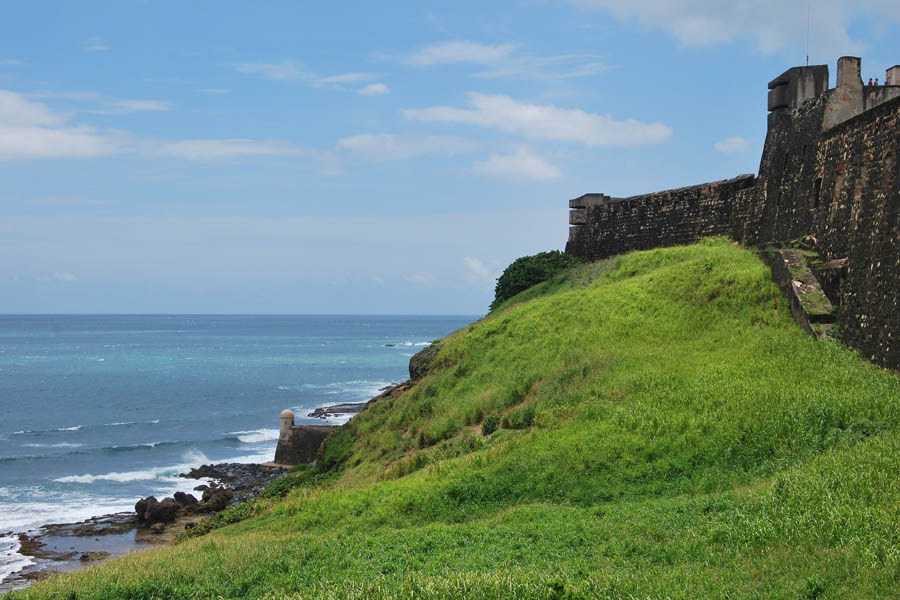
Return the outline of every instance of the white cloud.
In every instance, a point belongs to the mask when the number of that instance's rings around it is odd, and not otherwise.
[[[738,2],[724,2],[720,0],[631,0],[627,3],[616,0],[566,0],[570,3],[584,7],[608,10],[621,19],[635,19],[645,26],[663,29],[687,46],[703,46],[745,38],[751,38],[762,52],[770,53],[785,47],[803,44],[807,28],[807,3],[778,0],[745,0]],[[824,58],[840,54],[860,54],[864,45],[848,35],[848,27],[854,17],[867,14],[879,20],[897,21],[900,16],[895,0],[819,0],[814,3],[811,23],[811,52]]]
[[[147,111],[167,111],[172,110],[172,103],[165,101],[141,99],[122,99],[110,98],[96,92],[86,91],[49,91],[29,94],[21,97],[29,99],[59,99],[87,103],[96,103],[97,107],[85,111],[98,114],[116,115]]]
[[[465,269],[462,275],[463,280],[473,285],[488,289],[493,288],[494,284],[500,273],[490,269],[479,258],[472,256],[467,256],[462,259]]]
[[[23,127],[32,126],[42,126],[59,125],[63,123],[65,119],[58,115],[42,104],[30,101],[24,95],[0,89],[0,126],[11,126],[15,125]]]
[[[252,156],[268,156],[307,155],[311,152],[288,142],[272,140],[234,139],[199,139],[197,140],[186,140],[160,143],[154,147],[148,149],[150,153],[191,159],[219,159]]]
[[[47,91],[44,92],[28,94],[27,97],[34,99],[60,99],[71,100],[81,102],[85,102],[100,101],[104,99],[103,95],[96,92],[84,91],[65,91],[61,92]]]
[[[355,136],[339,139],[336,143],[336,150],[354,152],[364,159],[376,162],[383,162],[408,159],[431,154],[455,155],[476,150],[479,146],[476,142],[463,138],[448,136],[377,134],[361,134]]]
[[[537,182],[553,180],[563,176],[561,170],[526,148],[519,148],[513,155],[492,155],[485,161],[476,162],[471,168],[472,172],[476,174],[518,182]]]
[[[370,73],[352,72],[342,74],[334,75],[316,79],[316,83],[325,85],[330,84],[346,84],[359,83],[379,78],[379,75]]]
[[[98,52],[111,50],[111,46],[105,44],[103,39],[95,36],[85,38],[82,42],[82,50],[89,52]]]
[[[248,156],[309,155],[314,153],[288,142],[275,140],[229,139],[185,140],[176,141],[141,139],[125,132],[102,132],[91,126],[69,124],[70,117],[56,113],[45,105],[29,99],[24,95],[0,89],[0,160],[63,158],[85,158],[119,154],[137,154],[147,156],[172,156],[190,159],[218,159]],[[154,101],[119,101],[120,110],[165,110],[168,105]]]
[[[256,62],[240,62],[233,65],[236,71],[246,74],[258,76],[275,82],[302,82],[318,87],[326,87],[336,89],[345,89],[345,85],[356,84],[377,79],[381,76],[373,73],[353,72],[332,75],[322,77],[304,67],[301,63],[291,60],[284,60],[278,63]]]
[[[751,142],[744,138],[735,136],[724,139],[717,142],[714,145],[715,150],[724,154],[732,154],[742,152],[748,149]]]
[[[467,63],[474,64],[492,64],[507,58],[521,46],[520,44],[510,44],[488,45],[461,40],[434,44],[421,49],[407,58],[406,62],[416,66],[431,66],[445,64]]]
[[[211,95],[223,95],[229,93],[229,90],[221,88],[201,88],[196,90],[199,94],[200,93]]]
[[[111,115],[126,114],[137,112],[150,111],[168,111],[172,109],[171,103],[163,101],[151,100],[129,100],[115,100],[106,102],[107,107],[93,111],[99,114],[107,114]]]
[[[507,96],[469,93],[471,107],[467,109],[443,106],[420,109],[408,109],[403,112],[406,119],[427,122],[446,122],[468,124],[495,129],[522,136],[529,139],[577,142],[592,147],[606,146],[635,147],[664,142],[672,136],[672,128],[661,123],[646,123],[632,119],[617,121],[610,116],[588,113],[578,109],[564,109],[553,106],[529,104],[517,101]]]
[[[25,67],[30,66],[29,63],[20,60],[12,59],[0,59],[0,67]]]
[[[32,127],[12,127],[0,125],[0,160],[21,159],[66,158],[89,158],[120,153],[121,145],[114,137],[98,134],[95,129],[85,126],[58,128]]]
[[[390,91],[387,85],[382,83],[374,83],[366,86],[358,90],[357,93],[366,96],[382,95],[389,94]]]
[[[65,117],[57,114],[44,105],[29,100],[21,94],[0,90],[0,160],[22,158],[26,159],[41,158],[88,157],[107,155],[117,153],[121,142],[114,136],[103,136],[89,126],[67,126]]]
[[[463,40],[438,43],[425,47],[404,58],[403,62],[420,67],[426,67],[453,64],[463,64],[476,65],[487,69],[474,74],[478,78],[507,78],[511,77],[540,79],[544,80],[565,79],[597,75],[610,69],[601,56],[590,54],[567,54],[543,57],[521,52],[522,44],[512,43],[489,45]]]

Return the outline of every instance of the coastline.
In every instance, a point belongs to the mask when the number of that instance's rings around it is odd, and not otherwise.
[[[218,463],[200,466],[177,476],[199,481],[193,491],[202,492],[211,487],[230,491],[231,497],[227,504],[218,510],[204,513],[180,514],[172,521],[150,525],[140,523],[136,511],[130,511],[94,516],[78,522],[44,524],[32,532],[0,532],[0,539],[18,539],[18,547],[7,552],[22,556],[22,567],[0,581],[0,594],[25,588],[56,573],[69,572],[133,552],[172,543],[178,535],[202,519],[213,516],[226,508],[240,504],[258,496],[268,485],[285,474],[289,466],[270,463]],[[374,401],[387,396],[405,383],[393,383],[378,390],[380,394],[365,402],[332,404],[315,408],[306,417],[345,423],[364,410]]]
[[[114,367],[146,374],[148,384],[139,396],[149,403],[120,416],[68,414],[70,403],[47,404],[56,421],[38,424],[26,409],[14,414],[0,438],[5,478],[0,497],[0,596],[57,572],[70,571],[136,550],[159,546],[175,538],[187,524],[214,513],[193,514],[152,532],[136,523],[132,508],[144,497],[193,493],[199,505],[204,503],[193,482],[177,476],[199,465],[226,467],[215,459],[257,465],[272,461],[278,430],[265,424],[272,405],[261,414],[257,405],[247,406],[245,393],[205,367],[226,355],[243,366],[269,354],[242,342],[269,329],[292,332],[302,343],[304,361],[266,361],[260,393],[273,395],[270,401],[297,405],[297,390],[302,394],[306,424],[342,425],[400,384],[400,372],[387,373],[385,365],[398,358],[408,365],[410,354],[432,343],[426,341],[461,325],[453,318],[404,319],[400,343],[384,343],[397,335],[397,319],[356,318],[334,325],[333,319],[284,317],[274,321],[251,318],[165,316],[62,321],[65,333],[84,336],[78,355],[88,376],[66,386],[66,395],[88,405],[100,380],[107,381],[101,400],[114,402],[119,380],[107,373]],[[10,326],[34,332],[0,365],[24,381],[31,376],[65,378],[72,365],[49,360],[68,356],[65,344],[58,341],[58,320],[39,320]],[[221,398],[220,410],[207,417],[202,411],[184,410],[184,399],[197,396]],[[340,375],[331,374],[335,350],[342,357],[360,349],[378,359],[347,364],[341,359]],[[337,346],[308,342],[312,332],[326,332]],[[42,487],[27,488],[33,463],[40,472]],[[111,363],[111,349],[127,343],[130,350]],[[173,346],[172,338],[178,341],[168,354],[154,354],[146,349]],[[248,498],[236,490],[226,506],[235,505]],[[137,340],[119,335],[124,326],[140,333]],[[22,394],[22,406],[37,394]],[[226,477],[213,478],[230,489]],[[251,417],[253,425],[245,425],[244,414]],[[366,325],[361,342],[359,325]],[[196,427],[198,413],[204,426]]]
[[[179,494],[163,500],[180,504],[175,520],[154,523],[142,522],[138,506],[153,497],[136,500],[135,510],[102,515],[71,523],[51,523],[40,526],[33,532],[0,532],[0,539],[18,539],[18,548],[7,549],[7,556],[20,555],[22,567],[0,580],[0,597],[11,591],[23,589],[54,574],[69,572],[133,552],[173,543],[179,533],[194,526],[196,522],[256,497],[270,484],[287,473],[290,466],[269,463],[219,463],[199,466],[177,476],[202,482],[193,491],[202,492],[204,501],[209,493],[227,491],[227,499],[212,510],[203,512],[196,509],[207,505],[188,494]],[[330,404],[313,409],[306,417],[344,424],[377,401],[408,389],[413,381],[393,383],[378,389],[378,394],[366,402]],[[191,496],[187,507],[194,511],[185,511],[184,496]]]
[[[229,490],[230,501],[216,511],[179,514],[174,520],[152,524],[140,522],[135,510],[97,516],[73,523],[54,523],[43,525],[33,532],[0,532],[0,538],[18,539],[18,547],[11,550],[30,562],[0,581],[0,594],[24,588],[56,573],[68,572],[132,552],[172,543],[178,534],[190,528],[198,521],[216,514],[220,511],[256,497],[272,482],[287,473],[287,467],[273,464],[235,463],[219,463],[201,466],[178,476],[199,481],[194,491],[217,490]]]

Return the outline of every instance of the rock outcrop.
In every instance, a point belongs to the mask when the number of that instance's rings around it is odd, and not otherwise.
[[[417,380],[426,375],[432,363],[440,351],[442,344],[438,343],[433,343],[414,355],[409,362],[409,373],[411,382]]]

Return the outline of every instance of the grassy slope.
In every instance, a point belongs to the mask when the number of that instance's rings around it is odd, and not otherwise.
[[[817,343],[795,327],[764,266],[751,254],[718,239],[694,246],[637,253],[528,292],[485,319],[448,337],[431,373],[406,395],[377,404],[356,418],[329,454],[345,471],[317,486],[296,489],[282,502],[262,506],[257,517],[167,549],[136,554],[35,586],[13,598],[291,597],[302,598],[546,598],[550,597],[731,598],[874,598],[900,595],[900,420],[900,378],[870,366],[837,344]],[[495,413],[521,424],[534,412],[534,425],[518,430],[502,429],[483,439],[477,423]],[[600,279],[585,288],[586,274]]]

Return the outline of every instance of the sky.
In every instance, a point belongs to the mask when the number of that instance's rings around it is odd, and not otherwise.
[[[0,313],[484,314],[492,298],[496,277],[516,257],[565,247],[569,199],[590,192],[626,196],[756,173],[765,136],[767,83],[785,70],[805,63],[834,65],[841,55],[862,56],[864,80],[900,62],[900,4],[893,0],[741,0],[554,0],[369,2],[82,0],[78,2],[31,0],[0,5]]]

